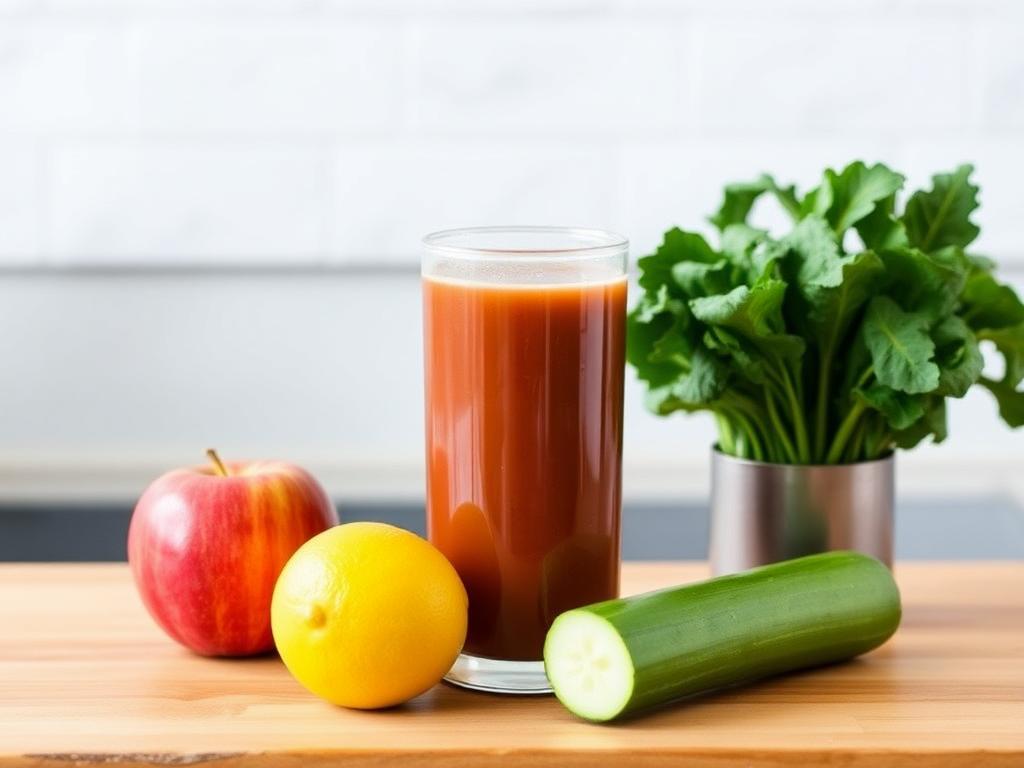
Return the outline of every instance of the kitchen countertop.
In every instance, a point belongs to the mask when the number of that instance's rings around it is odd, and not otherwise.
[[[902,563],[895,569],[904,599],[904,621],[893,641],[855,661],[703,697],[621,724],[600,726],[577,721],[551,697],[497,697],[440,685],[405,706],[381,712],[346,711],[319,701],[300,688],[275,657],[241,660],[204,659],[178,648],[155,627],[137,599],[126,565],[0,564],[0,766],[202,765],[206,768],[246,766],[378,766],[395,757],[412,766],[510,765],[567,768],[578,765],[639,766],[776,766],[814,762],[848,766],[1024,766],[1024,563]],[[706,566],[698,563],[625,563],[623,570],[624,591],[637,592],[706,576]]]

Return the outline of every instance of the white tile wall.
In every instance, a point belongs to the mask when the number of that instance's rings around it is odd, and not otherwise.
[[[0,136],[13,134],[44,137],[131,133],[138,130],[140,83],[138,37],[131,28],[119,23],[62,19],[55,20],[6,20],[0,30]]]
[[[0,264],[31,264],[35,254],[39,254],[39,213],[43,208],[41,193],[43,173],[34,143],[30,141],[0,143]]]
[[[307,263],[321,260],[326,226],[327,173],[324,155],[314,147],[237,141],[214,143],[108,141],[60,144],[50,158],[50,219],[47,231],[46,260],[55,265],[218,262]]]
[[[978,116],[981,124],[992,129],[1020,135],[1020,131],[1024,129],[1024,30],[1019,22],[1005,24],[989,24],[982,27],[976,37],[976,53],[979,64],[979,77],[977,87],[979,102]]]
[[[699,125],[710,134],[807,136],[830,134],[898,137],[916,131],[944,133],[965,126],[969,60],[958,55],[935,55],[939,51],[954,51],[964,44],[965,24],[957,19],[905,18],[902,23],[881,23],[877,15],[847,18],[828,16],[799,20],[761,11],[738,18],[731,16],[708,19],[699,27]]]
[[[368,256],[402,264],[417,258],[418,239],[428,231],[469,224],[484,224],[496,222],[552,224],[610,222],[616,213],[618,158],[603,145],[592,142],[466,141],[352,143],[336,150],[333,174],[335,196],[331,219],[333,235],[329,251],[342,261],[359,261]]]
[[[437,226],[503,220],[568,221],[623,229],[646,250],[670,222],[696,223],[715,205],[722,183],[766,169],[807,180],[819,167],[859,156],[893,162],[916,178],[964,159],[976,159],[985,193],[985,244],[1002,259],[1024,261],[1014,177],[1024,160],[1024,3],[1007,0],[836,0],[826,3],[803,0],[311,0],[0,0],[0,264],[191,263],[237,263],[249,258],[286,265],[321,257],[336,262],[415,262],[418,234]]]
[[[627,134],[641,136],[677,133],[691,113],[691,95],[688,91],[684,65],[690,42],[688,29],[672,24],[639,23],[624,19],[594,21],[589,18],[556,18],[539,24],[535,19],[497,23],[492,19],[469,22],[428,22],[417,25],[411,36],[411,115],[413,128],[428,134],[456,135],[559,135],[577,138]]]
[[[146,134],[209,137],[282,136],[296,138],[334,135],[340,132],[389,133],[399,126],[402,106],[402,40],[393,27],[361,21],[318,23],[303,21],[284,23],[278,20],[249,21],[242,16],[199,25],[185,21],[150,21],[144,25],[140,70],[145,86],[142,97],[142,123]]]
[[[170,0],[0,0],[0,481],[0,498],[26,472],[47,495],[65,477],[85,479],[103,496],[122,467],[135,468],[130,486],[163,466],[190,461],[210,442],[232,455],[271,455],[348,471],[339,495],[419,493],[422,474],[419,317],[415,272],[419,236],[431,229],[479,223],[567,223],[614,228],[632,237],[634,257],[651,250],[669,225],[702,228],[725,183],[767,170],[807,187],[823,168],[859,157],[892,163],[917,183],[964,160],[976,162],[983,195],[981,248],[1003,261],[1009,277],[1024,287],[1024,2],[1017,0]],[[659,420],[643,411],[640,386],[627,387],[626,493],[702,493],[711,422],[704,418]],[[913,452],[934,494],[1024,452],[1024,435],[1005,430],[983,392],[952,406],[950,443]],[[183,265],[228,265],[214,274],[165,268]],[[781,221],[766,205],[755,212],[765,225]]]

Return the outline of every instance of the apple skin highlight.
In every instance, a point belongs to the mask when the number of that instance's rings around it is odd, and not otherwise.
[[[307,471],[285,462],[224,462],[225,476],[216,465],[174,470],[161,476],[146,489],[135,507],[128,533],[128,559],[137,588],[149,613],[170,637],[198,654],[213,656],[248,656],[273,650],[270,620],[270,605],[276,579],[291,556],[307,539],[339,523],[335,507],[318,481]]]

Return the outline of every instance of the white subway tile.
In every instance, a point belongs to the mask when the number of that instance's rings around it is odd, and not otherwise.
[[[688,42],[685,34],[667,25],[557,18],[542,21],[520,19],[422,24],[413,32],[413,74],[412,113],[416,128],[444,134],[515,133],[570,134],[576,137],[627,131],[647,135],[673,131],[683,122],[689,96],[680,57]]]
[[[142,76],[144,86],[143,117],[145,131],[158,134],[233,135],[320,135],[343,131],[387,131],[396,123],[401,107],[401,42],[396,28],[359,22],[312,25],[301,23],[255,23],[239,20],[195,25],[167,22],[149,25],[143,37]]]
[[[348,15],[362,17],[398,17],[437,13],[462,17],[498,15],[507,16],[525,15],[564,16],[568,14],[588,14],[616,11],[623,0],[0,0],[0,14],[11,13],[40,16],[72,14],[79,17],[120,15],[129,17],[200,18],[311,18],[336,19]]]
[[[131,132],[137,128],[139,102],[137,41],[130,30],[111,24],[35,22],[14,22],[0,27],[0,132],[35,134],[88,134],[100,132]]]
[[[982,15],[997,15],[1006,18],[1015,16],[1019,18],[1024,17],[1024,7],[1019,0],[882,0],[891,3],[895,9],[916,13],[927,13],[931,15],[944,12],[952,13],[965,12],[973,16]]]
[[[701,14],[769,14],[779,17],[789,13],[799,13],[804,15],[827,14],[845,10],[873,11],[884,6],[889,12],[904,0],[827,0],[827,4],[819,0],[771,0],[770,4],[762,0],[619,0],[619,7],[632,14],[655,11],[660,14]],[[956,3],[964,0],[951,0]],[[936,0],[924,0],[932,3]]]
[[[52,212],[47,252],[52,261],[63,264],[101,263],[252,262],[294,263],[318,261],[322,255],[328,197],[326,156],[315,148],[229,143],[211,145],[78,143],[59,147],[52,156]]]
[[[697,115],[706,133],[753,135],[791,133],[805,136],[826,133],[876,137],[897,136],[911,129],[948,133],[966,123],[968,75],[964,25],[956,20],[903,17],[902,23],[890,23],[875,16],[864,17],[822,13],[805,17],[780,18],[768,13],[705,18],[700,44],[690,52],[700,60],[702,76]]]
[[[1020,19],[987,23],[978,30],[975,54],[978,58],[978,81],[973,84],[978,102],[979,118],[983,127],[1009,130],[1024,129],[1024,13]],[[1024,4],[1019,5],[1024,11]]]
[[[36,150],[30,142],[0,145],[0,265],[25,264],[38,261],[38,231],[41,216],[42,194],[39,166]]]
[[[38,8],[38,3],[33,0],[0,0],[0,16],[15,17],[23,17],[29,15]]]
[[[570,14],[591,14],[613,10],[621,0],[324,0],[331,9],[343,11],[383,11],[411,16],[430,13],[452,14],[458,17],[498,15],[506,16],[539,15],[556,16]]]
[[[427,232],[452,227],[492,224],[542,224],[610,227],[618,178],[614,155],[599,145],[576,144],[454,142],[435,144],[399,145],[384,143],[342,147],[336,157],[332,253],[343,261],[382,260],[415,264],[419,257],[419,240]]]
[[[38,5],[45,3],[45,7],[62,14],[72,13],[82,15],[93,13],[105,14],[116,13],[132,16],[151,15],[190,17],[232,16],[245,17],[270,12],[276,15],[295,15],[323,9],[324,0],[42,0]]]

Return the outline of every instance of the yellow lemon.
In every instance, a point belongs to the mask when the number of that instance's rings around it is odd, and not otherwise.
[[[365,709],[393,706],[409,699],[437,684],[455,661],[466,636],[468,602],[466,592],[454,568],[436,548],[415,534],[387,524],[359,522],[337,526],[315,536],[297,550],[281,572],[272,597],[271,620],[274,640],[285,665],[300,683],[318,696],[341,706]]]

